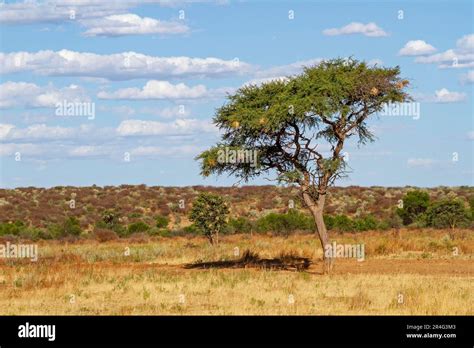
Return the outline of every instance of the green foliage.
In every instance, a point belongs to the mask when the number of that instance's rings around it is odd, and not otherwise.
[[[199,228],[199,227],[194,224],[192,224],[183,228],[183,232],[184,234],[197,235],[201,235],[205,233]]]
[[[342,215],[328,216],[324,216],[324,219],[328,230],[335,230],[341,232],[349,231],[353,231],[354,230],[354,226],[353,222],[350,218],[345,215],[341,214]]]
[[[74,217],[68,217],[63,224],[62,229],[62,236],[79,236],[82,232],[78,219]]]
[[[70,236],[74,236],[76,237],[80,235],[82,231],[78,220],[74,217],[69,217],[61,223],[57,224],[50,224],[47,228],[47,232],[43,235],[44,239],[50,239],[66,237]]]
[[[253,228],[253,224],[251,221],[244,217],[240,217],[236,218],[233,218],[229,219],[229,221],[226,227],[226,233],[251,233],[254,227]]]
[[[397,211],[402,220],[404,225],[408,225],[415,222],[421,218],[423,213],[428,209],[430,199],[428,193],[420,190],[414,190],[408,192],[403,199],[403,208],[398,208]]]
[[[155,219],[156,224],[154,225],[158,228],[167,228],[169,223],[169,219],[167,217],[163,216],[156,216]]]
[[[379,223],[373,216],[369,215],[367,215],[367,216],[359,218],[354,219],[354,229],[357,231],[362,231],[375,230],[379,228]]]
[[[127,231],[128,235],[134,234],[135,233],[146,232],[150,230],[150,226],[142,221],[138,221],[138,222],[133,223],[128,226],[128,230]]]
[[[0,226],[0,236],[7,235],[11,235],[16,236],[20,234],[26,227],[23,221],[15,221],[15,222],[9,223],[1,223]]]
[[[340,232],[369,231],[367,230],[385,229],[389,228],[387,222],[379,221],[371,215],[366,216],[352,219],[347,216],[343,214],[331,216],[332,215],[325,215],[324,220],[326,224],[328,230],[334,230]]]
[[[437,228],[452,228],[466,226],[470,218],[470,214],[466,209],[463,202],[458,199],[446,199],[435,202],[431,205],[427,210],[425,215],[426,225]]]
[[[311,217],[296,210],[292,209],[285,214],[271,213],[264,216],[257,220],[255,224],[255,228],[257,232],[272,232],[279,234],[288,235],[292,231],[300,230],[303,231],[313,231],[315,227],[314,226],[314,221]]]
[[[153,235],[164,237],[170,237],[174,234],[169,229],[165,228],[153,228],[148,231],[148,234]]]
[[[226,220],[229,213],[229,209],[223,198],[217,195],[209,193],[200,193],[196,200],[194,201],[192,209],[190,213],[190,219],[208,238],[212,245],[214,242],[214,237],[218,236],[218,233],[223,230],[226,225]]]
[[[258,85],[246,85],[228,97],[228,102],[217,110],[214,121],[223,133],[220,143],[199,155],[197,159],[201,162],[201,174],[205,176],[227,172],[246,180],[272,170],[277,170],[280,181],[299,183],[303,173],[308,172],[317,178],[324,176],[329,183],[344,172],[345,164],[340,151],[345,140],[355,136],[361,144],[374,139],[366,122],[367,118],[383,108],[387,102],[402,102],[410,99],[404,89],[409,82],[400,78],[400,68],[386,68],[370,66],[363,62],[351,58],[326,60],[315,66],[305,68],[303,74],[289,77],[285,80],[275,80]],[[249,163],[227,163],[218,160],[218,151],[224,147],[239,148],[250,148],[258,151],[258,162],[255,166]],[[313,147],[319,142],[326,142],[334,148],[329,157],[325,158]]]
[[[469,202],[470,210],[471,220],[473,220],[474,222],[474,196],[472,196],[469,198]]]

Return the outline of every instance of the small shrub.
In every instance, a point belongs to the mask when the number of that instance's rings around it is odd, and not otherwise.
[[[425,217],[427,225],[436,228],[451,228],[467,226],[470,219],[470,214],[466,209],[463,202],[458,199],[446,199],[434,203],[430,206],[426,212]]]
[[[226,220],[229,213],[229,209],[223,198],[218,195],[207,193],[200,193],[198,197],[194,202],[190,215],[190,220],[194,222],[199,229],[205,233],[211,244],[218,243],[218,238],[219,232],[223,231],[226,225]]]
[[[26,228],[25,224],[21,221],[16,221],[12,223],[1,223],[0,226],[0,236],[7,235],[19,235],[23,229],[24,230]]]
[[[407,192],[403,200],[403,207],[397,209],[397,212],[402,219],[404,225],[408,225],[413,223],[417,221],[428,208],[430,199],[428,193],[420,190],[415,190]]]
[[[167,217],[163,216],[159,216],[155,217],[155,219],[156,224],[154,225],[158,228],[167,228],[169,223],[169,219]]]
[[[130,235],[136,233],[147,232],[150,228],[151,227],[142,221],[138,221],[138,222],[133,223],[128,226],[128,231],[127,229],[128,235]]]
[[[239,217],[234,219],[230,219],[227,225],[226,230],[227,233],[251,233],[253,229],[253,226],[252,222],[248,219],[244,217]]]
[[[353,231],[354,229],[354,225],[351,219],[345,215],[335,215],[333,221],[333,229],[338,231],[341,232]]]

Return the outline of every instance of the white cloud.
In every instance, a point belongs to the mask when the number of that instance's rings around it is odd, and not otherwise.
[[[163,108],[161,109],[153,109],[145,108],[141,110],[142,111],[140,112],[153,114],[164,118],[171,118],[178,117],[182,118],[187,117],[191,115],[191,111],[189,107],[184,105],[175,105],[177,106]]]
[[[217,128],[213,124],[208,121],[193,119],[178,119],[173,122],[166,123],[164,122],[141,120],[125,120],[120,123],[116,130],[117,134],[121,136],[167,135],[169,136],[174,135],[197,134],[205,132],[211,133],[213,132],[217,132]]]
[[[26,143],[17,144],[15,143],[2,143],[0,146],[0,156],[11,156],[18,152],[19,152],[21,156],[26,155],[33,156],[42,154],[46,151],[43,146],[38,146],[38,144]]]
[[[189,155],[194,156],[201,152],[204,148],[199,146],[191,145],[183,145],[181,146],[168,146],[164,147],[160,146],[142,146],[135,148],[130,151],[131,156],[145,157],[166,156],[185,156]]]
[[[403,48],[399,50],[399,55],[404,56],[414,56],[430,54],[436,51],[436,48],[422,40],[412,40],[407,42]]]
[[[316,65],[322,62],[324,60],[321,58],[315,58],[313,59],[305,60],[283,65],[273,67],[266,69],[262,69],[255,72],[255,77],[260,79],[267,78],[275,79],[298,74],[302,72],[304,67],[308,67],[311,66]]]
[[[470,84],[474,83],[474,70],[469,70],[467,73],[462,75],[461,77],[461,81],[462,83],[466,83]]]
[[[172,84],[166,81],[149,80],[142,89],[138,88],[126,88],[111,92],[100,91],[97,96],[102,99],[134,99],[138,100],[153,99],[186,99],[203,98],[209,95],[205,85],[198,85],[193,87],[189,87],[183,83],[176,84]]]
[[[412,159],[408,159],[407,163],[408,167],[430,167],[435,163],[437,162],[432,159],[426,158],[410,158]]]
[[[449,49],[443,52],[431,55],[426,56],[422,56],[415,58],[415,62],[425,64],[438,64],[438,68],[461,68],[474,67],[474,34],[468,34],[457,40],[456,47],[455,49]]]
[[[73,147],[69,149],[68,154],[69,156],[74,157],[89,157],[102,156],[110,153],[103,147],[99,146],[83,145],[81,146]]]
[[[383,37],[388,35],[384,30],[376,25],[376,23],[372,22],[366,24],[358,22],[353,22],[341,28],[334,28],[322,30],[324,35],[333,36],[339,35],[358,34],[362,34],[369,37]]]
[[[113,1],[91,0],[54,0],[42,1],[28,0],[23,2],[14,2],[2,4],[2,9],[0,12],[0,22],[4,24],[44,23],[60,23],[78,19],[102,17],[114,14],[121,13],[131,6],[132,1]]]
[[[66,139],[74,137],[76,133],[77,129],[57,126],[48,126],[44,124],[38,124],[32,125],[26,128],[18,128],[14,126],[7,124],[0,124],[0,140],[4,141],[5,140],[39,140]]]
[[[469,131],[467,135],[469,140],[474,140],[474,131]]]
[[[133,108],[127,105],[111,106],[104,105],[100,105],[98,109],[100,110],[98,111],[108,112],[112,113],[116,115],[127,116],[131,116],[136,114],[136,110]]]
[[[459,51],[464,52],[471,52],[471,54],[474,50],[474,34],[468,34],[457,40],[456,45]]]
[[[76,85],[72,85],[59,89],[51,85],[39,87],[36,84],[23,82],[13,82],[9,81],[0,85],[0,108],[23,107],[45,107],[50,108],[55,107],[56,104],[66,100],[69,102],[79,102],[90,101],[90,98],[88,97],[83,89]]]
[[[182,22],[170,21],[162,21],[147,17],[141,17],[135,14],[128,13],[126,14],[121,14],[108,16],[98,19],[83,20],[82,24],[88,28],[83,35],[88,36],[115,36],[132,35],[155,34],[180,34],[188,32],[189,28]]]
[[[0,73],[5,74],[20,72],[31,72],[38,75],[57,76],[73,76],[106,78],[110,80],[125,80],[139,78],[155,78],[160,79],[178,77],[221,77],[243,73],[251,71],[251,66],[245,62],[233,60],[227,60],[211,57],[206,58],[176,57],[163,57],[149,56],[131,51],[106,55],[92,53],[71,51],[63,49],[59,51],[44,50],[33,53],[25,52],[0,53]]]
[[[435,92],[435,97],[433,101],[439,103],[452,103],[464,101],[466,99],[466,95],[465,93],[455,92],[451,92],[445,88],[441,88],[443,89],[437,90]]]
[[[10,124],[0,124],[0,140],[5,139],[8,135],[15,127],[14,125]]]

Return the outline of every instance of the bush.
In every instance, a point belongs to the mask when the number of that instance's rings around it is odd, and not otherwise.
[[[474,196],[472,196],[469,198],[469,202],[470,210],[471,220],[473,220],[474,222]]]
[[[342,215],[337,215],[333,217],[332,224],[331,228],[340,232],[354,231],[354,225],[351,219],[345,215],[341,214]]]
[[[191,224],[191,225],[184,227],[182,230],[184,234],[199,235],[203,234],[203,232],[199,227],[194,224]]]
[[[200,193],[196,200],[195,200],[189,217],[191,221],[193,221],[206,236],[213,245],[215,240],[218,244],[218,236],[219,232],[223,231],[226,225],[226,220],[229,213],[229,209],[223,198],[218,195],[207,193]]]
[[[150,228],[150,226],[145,223],[141,221],[139,221],[134,223],[133,223],[128,226],[128,230],[127,231],[128,235],[135,234],[133,233],[147,232]]]
[[[231,218],[228,223],[226,227],[226,233],[251,233],[253,229],[253,224],[251,221],[244,217],[239,217],[235,219]]]
[[[379,224],[377,220],[373,217],[373,216],[369,215],[364,217],[355,219],[353,223],[355,231],[363,231],[374,230],[378,228]]]
[[[298,230],[305,231],[309,231],[314,230],[314,222],[312,218],[293,209],[286,214],[270,213],[262,217],[256,221],[255,228],[257,232],[274,232],[274,233],[287,235],[289,232]]]
[[[64,222],[62,226],[62,228],[60,236],[79,236],[82,232],[78,219],[74,217],[68,217]]]
[[[408,225],[419,220],[422,215],[428,208],[430,199],[428,193],[418,190],[408,191],[403,200],[403,207],[397,209],[397,212],[402,219],[404,225]]]
[[[167,228],[169,223],[169,219],[167,217],[163,216],[159,216],[155,217],[155,219],[156,224],[154,225],[158,228]]]
[[[11,235],[16,236],[20,234],[22,230],[24,230],[26,227],[24,223],[20,221],[16,221],[12,223],[1,223],[0,226],[0,236],[7,235]]]
[[[470,219],[470,214],[466,209],[463,202],[458,199],[446,199],[434,203],[430,206],[426,212],[425,217],[426,225],[436,228],[451,228],[467,226]]]

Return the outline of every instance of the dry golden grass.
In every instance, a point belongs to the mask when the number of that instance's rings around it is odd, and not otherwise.
[[[40,242],[39,247],[40,258],[37,262],[10,259],[0,261],[0,315],[34,314],[101,315],[153,314],[194,315],[281,314],[298,315],[321,314],[418,314],[422,315],[473,314],[474,293],[473,264],[474,237],[472,231],[459,231],[454,240],[450,240],[447,231],[422,230],[418,231],[404,230],[400,233],[372,232],[332,236],[339,243],[365,243],[366,259],[362,263],[352,259],[338,259],[333,274],[322,274],[320,260],[322,252],[314,235],[282,237],[236,235],[222,238],[220,246],[211,248],[204,238],[160,238],[143,244],[124,240],[102,243],[87,241],[67,245],[57,242]],[[227,260],[234,259],[235,246],[242,252],[248,248],[264,257],[273,257],[287,251],[312,258],[315,262],[307,272],[296,272],[254,269],[184,269],[184,264],[196,261]],[[458,255],[452,252],[456,248]]]

